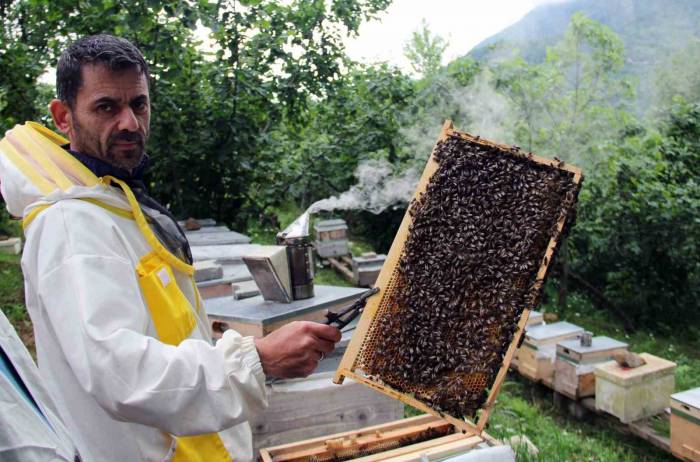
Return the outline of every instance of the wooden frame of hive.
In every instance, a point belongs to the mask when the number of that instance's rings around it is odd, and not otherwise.
[[[260,449],[260,459],[264,462],[297,462],[317,459],[329,459],[336,455],[357,452],[357,457],[350,459],[365,462],[393,461],[391,462],[419,462],[422,454],[437,458],[443,458],[466,452],[483,443],[493,446],[501,444],[487,434],[477,435],[464,435],[460,431],[404,446],[392,444],[413,437],[431,428],[447,428],[450,424],[431,415],[421,415],[351,431]],[[370,455],[361,455],[360,448],[373,446],[379,448],[383,446],[388,447]]]
[[[398,391],[373,377],[369,377],[358,370],[358,362],[367,337],[371,335],[375,318],[381,313],[394,289],[394,282],[397,269],[409,232],[412,220],[409,209],[404,216],[375,286],[380,289],[379,293],[369,299],[350,343],[339,365],[334,378],[334,383],[340,383],[348,377],[423,411],[444,419],[463,432],[478,435],[483,431],[513,356],[524,330],[530,310],[536,307],[526,307],[521,314],[516,331],[504,357],[503,362],[493,383],[485,385],[489,390],[488,396],[480,411],[477,422],[452,416],[436,410],[412,395]],[[468,134],[455,131],[452,122],[448,120],[444,124],[438,139],[438,143],[452,136],[458,136],[471,142],[522,156],[533,162],[573,173],[572,181],[578,185],[582,180],[582,170],[557,160],[551,160],[520,151],[512,147],[491,142]],[[568,214],[564,210],[558,220],[555,234],[550,239],[536,277],[538,284],[543,282],[565,225]],[[421,177],[413,197],[414,201],[424,193],[433,175],[439,166],[435,159],[437,143]]]

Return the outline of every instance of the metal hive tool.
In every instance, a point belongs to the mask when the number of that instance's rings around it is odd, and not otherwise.
[[[560,161],[541,158],[512,147],[497,144],[453,130],[451,122],[447,121],[430,158],[377,281],[378,294],[370,298],[334,378],[337,384],[349,377],[424,411],[443,418],[465,433],[481,434],[530,313],[538,304],[545,278],[560,243],[574,219],[574,207],[582,179],[581,170]],[[498,266],[488,267],[492,254]]]

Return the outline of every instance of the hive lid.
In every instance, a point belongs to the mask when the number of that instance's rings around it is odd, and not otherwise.
[[[536,310],[532,310],[529,314],[528,320],[528,324],[535,323],[542,323],[544,318],[544,316],[542,312]]]
[[[595,369],[595,374],[596,378],[602,378],[618,385],[626,387],[667,375],[673,374],[676,366],[674,362],[645,353],[639,354],[647,363],[637,368],[626,368],[619,365],[614,360],[598,365]]]
[[[326,231],[346,229],[348,228],[345,220],[341,219],[330,219],[328,220],[317,221],[314,226],[314,229],[318,232],[322,232]]]
[[[700,387],[697,388],[673,394],[671,397],[672,399],[681,403],[695,408],[700,410]]]
[[[582,354],[604,351],[622,348],[627,348],[628,344],[611,338],[606,336],[596,336],[598,337],[593,337],[591,346],[582,346],[579,339],[570,339],[564,340],[558,343],[559,346],[566,348],[574,352]]]
[[[365,256],[353,257],[352,260],[355,264],[363,265],[364,264],[378,264],[381,266],[386,259],[386,255],[382,254],[377,254],[373,256]]]
[[[535,326],[528,328],[526,335],[528,340],[536,342],[563,336],[573,335],[578,333],[583,332],[583,328],[564,321],[548,324]]]

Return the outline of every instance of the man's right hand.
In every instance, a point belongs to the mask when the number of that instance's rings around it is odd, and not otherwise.
[[[336,343],[341,339],[341,332],[335,327],[317,323],[304,321],[296,321],[286,325],[262,338],[255,339],[255,343],[265,374],[272,377],[281,378],[287,378],[306,377],[315,370],[321,357],[332,352]]]

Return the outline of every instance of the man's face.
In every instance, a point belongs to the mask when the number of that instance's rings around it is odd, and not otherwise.
[[[137,67],[118,71],[113,71],[101,64],[87,64],[82,66],[82,85],[77,93],[74,107],[69,110],[69,127],[65,130],[71,142],[71,149],[100,159],[110,164],[131,172],[142,159],[149,132],[150,114],[150,104],[148,86],[146,77]]]

